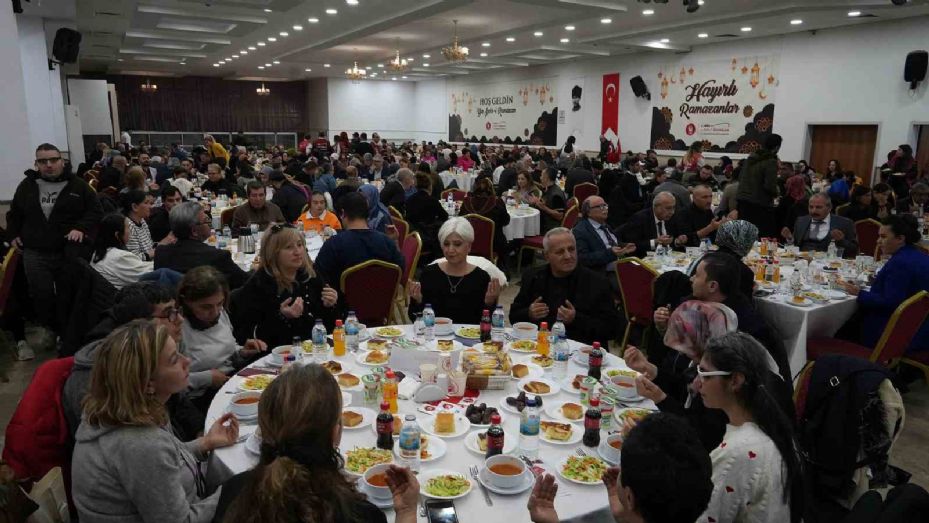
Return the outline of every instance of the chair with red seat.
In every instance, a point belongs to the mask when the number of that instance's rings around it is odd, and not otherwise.
[[[893,367],[904,354],[911,341],[922,325],[929,311],[929,291],[919,291],[899,305],[890,318],[879,340],[873,349],[851,342],[839,339],[814,337],[807,340],[807,361],[815,360],[820,356],[826,354],[840,354],[859,357],[887,367]]]
[[[15,275],[18,268],[21,257],[21,251],[16,248],[10,248],[3,261],[0,278],[0,317],[4,314],[6,305],[11,294]]]
[[[409,234],[410,228],[409,223],[402,219],[403,218],[392,217],[392,223],[396,228],[398,232],[398,242],[401,247],[404,243]]]
[[[620,351],[625,351],[633,324],[638,325],[644,328],[652,324],[652,317],[653,313],[652,306],[654,291],[654,282],[659,274],[638,258],[630,257],[617,261],[615,269],[623,304],[623,308],[627,323]]]
[[[447,189],[441,193],[441,198],[443,201],[446,200],[448,195],[451,194],[454,201],[463,201],[468,193],[462,190],[453,188],[454,189]]]
[[[856,236],[857,234],[859,245],[859,253],[866,255],[877,256],[879,231],[881,224],[877,221],[873,219],[865,219],[855,222]]]
[[[403,219],[403,217],[402,213],[393,206],[389,204],[388,209],[389,213],[393,219]]]
[[[496,263],[493,245],[494,245],[495,223],[491,220],[483,216],[476,214],[468,214],[463,217],[468,220],[474,230],[474,239],[471,250],[471,254],[477,256],[481,256]]]
[[[577,222],[579,218],[579,207],[575,204],[576,205],[569,206],[565,213],[564,217],[562,221],[562,226],[569,229],[573,229]]]
[[[544,249],[543,242],[544,235],[538,235],[529,237],[522,238],[518,261],[517,273],[521,275],[521,266],[524,250],[529,250],[541,252]],[[572,206],[565,211],[562,221],[561,226],[570,229],[576,224],[578,216],[578,210],[576,206]]]
[[[419,261],[422,248],[422,240],[419,232],[414,232],[406,237],[402,244],[401,253],[405,259],[405,264],[400,283],[404,290],[407,290],[412,279]]]
[[[590,196],[597,195],[599,192],[597,185],[589,182],[584,182],[574,186],[572,195],[579,203],[583,203],[585,199]]]
[[[345,270],[341,276],[340,289],[348,304],[348,308],[355,311],[359,321],[369,326],[382,326],[386,324],[390,313],[397,287],[402,277],[403,271],[399,266],[380,260],[369,260]]]

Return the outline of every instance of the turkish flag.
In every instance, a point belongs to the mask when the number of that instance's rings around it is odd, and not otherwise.
[[[601,134],[611,141],[618,140],[619,93],[620,79],[619,73],[603,74],[602,99],[602,115]]]

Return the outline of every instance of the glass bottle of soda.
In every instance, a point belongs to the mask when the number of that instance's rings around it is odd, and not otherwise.
[[[601,373],[603,357],[603,352],[601,348],[600,343],[595,341],[592,345],[592,349],[589,356],[588,376],[594,378],[599,381],[601,378]]]
[[[482,312],[480,326],[480,340],[482,343],[491,341],[492,337],[492,333],[491,318],[490,313],[488,309],[484,309]]]
[[[585,446],[591,447],[595,447],[599,446],[600,438],[601,413],[599,407],[599,398],[595,397],[591,397],[589,401],[590,405],[585,414],[584,421],[584,432],[582,441]]]
[[[394,446],[393,435],[393,430],[394,418],[389,409],[389,404],[383,401],[380,405],[380,412],[376,418],[377,440],[376,446],[378,448],[392,451]]]
[[[491,424],[487,431],[486,437],[487,445],[487,449],[485,455],[485,459],[495,455],[502,454],[504,446],[504,439],[505,433],[501,426],[501,418],[499,414],[495,413],[491,417]]]

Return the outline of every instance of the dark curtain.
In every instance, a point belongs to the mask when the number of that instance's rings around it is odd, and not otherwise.
[[[231,80],[209,77],[150,77],[151,82],[158,86],[157,92],[153,94],[143,93],[140,87],[146,80],[145,76],[107,75],[101,77],[116,86],[120,121],[122,129],[153,131],[197,131],[302,132],[307,128],[306,107],[306,83],[302,81],[282,82],[266,82],[264,86],[272,91],[265,97],[255,93],[261,82]]]

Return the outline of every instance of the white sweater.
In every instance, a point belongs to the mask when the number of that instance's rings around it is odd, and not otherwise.
[[[153,261],[143,261],[135,254],[123,249],[110,247],[103,259],[93,263],[92,267],[118,290],[130,284],[137,282],[143,274],[153,271]]]
[[[790,507],[783,502],[783,460],[773,441],[755,423],[747,422],[740,426],[727,425],[726,433],[720,445],[710,453],[713,469],[712,478],[714,489],[706,511],[698,520],[699,522],[738,523],[782,523],[790,521]]]
[[[202,330],[194,329],[186,318],[182,324],[182,338],[181,349],[184,354],[191,359],[189,380],[191,389],[195,390],[207,388],[211,382],[211,369],[217,369],[227,374],[234,369],[233,360],[236,356],[239,348],[234,337],[231,322],[225,310],[223,310],[217,323],[208,329]]]

